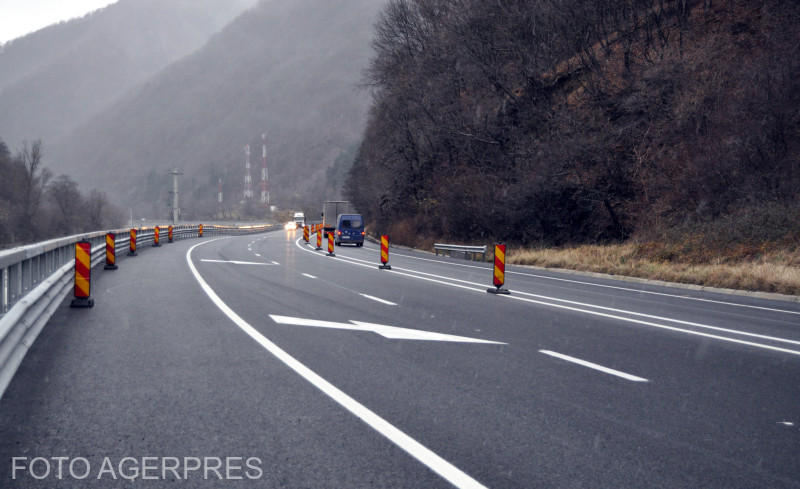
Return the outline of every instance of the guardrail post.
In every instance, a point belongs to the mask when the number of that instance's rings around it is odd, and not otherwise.
[[[129,249],[128,256],[137,256],[137,242],[136,244],[137,236],[137,231],[135,228],[131,228],[129,232],[130,233],[129,238],[130,239],[129,244]]]
[[[493,283],[496,288],[491,288],[487,289],[487,292],[495,294],[510,294],[509,290],[502,287],[504,284],[505,262],[506,246],[505,244],[496,244],[494,250],[494,262]]]
[[[119,268],[116,264],[115,253],[116,249],[115,234],[110,232],[106,234],[106,262],[104,268],[106,270],[115,270]]]
[[[75,244],[75,265],[74,288],[74,298],[69,307],[78,308],[84,308],[93,307],[94,301],[90,297],[91,267],[91,243],[87,241],[82,241]]]
[[[389,237],[386,235],[381,235],[381,243],[380,258],[382,265],[378,266],[379,269],[386,270],[391,270],[391,266],[388,264],[389,260]]]
[[[2,276],[0,294],[0,301],[2,301],[2,307],[0,307],[0,311],[4,314],[8,311],[8,268],[3,268],[1,272]]]

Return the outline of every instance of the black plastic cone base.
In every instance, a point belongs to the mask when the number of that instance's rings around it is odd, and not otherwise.
[[[94,306],[94,300],[90,298],[75,298],[71,301],[70,306],[72,308],[90,308]]]
[[[155,243],[151,246],[155,247],[159,247],[162,245],[160,244],[155,244]]]
[[[336,256],[334,252],[329,252],[325,255],[328,256],[334,257]]]
[[[137,256],[138,254],[138,253],[134,251],[135,252],[128,252],[127,256]]]
[[[316,246],[315,250],[319,251],[323,249],[321,247],[317,247]]]
[[[379,265],[378,268],[382,270],[390,270],[393,268],[388,264],[382,264],[384,265]]]
[[[498,288],[488,288],[487,291],[488,293],[497,294],[507,295],[510,294],[510,290],[500,287],[496,287]]]
[[[107,264],[104,266],[104,270],[117,270],[118,268],[118,266],[117,265],[113,265]]]

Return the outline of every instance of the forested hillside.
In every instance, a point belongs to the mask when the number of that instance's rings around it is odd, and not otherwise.
[[[257,0],[121,0],[109,6],[78,19],[53,25],[0,46],[0,135],[10,147],[17,148],[26,140],[42,139],[49,144],[104,108],[118,96],[174,61],[200,48],[208,38]]]
[[[151,212],[151,218],[166,214],[169,182],[167,170],[177,167],[186,172],[181,181],[184,216],[209,216],[217,213],[217,183],[222,178],[226,210],[236,209],[243,194],[244,144],[251,144],[256,191],[260,169],[262,132],[267,135],[272,202],[285,209],[312,201],[316,209],[323,198],[328,168],[360,138],[366,118],[370,94],[357,86],[368,62],[373,25],[383,3],[376,0],[272,0],[262,2],[233,21],[198,52],[173,64],[62,140],[54,149],[60,164],[59,170],[82,176],[85,185],[100,187],[115,195],[121,204],[135,208],[135,213]]]
[[[392,0],[377,24],[373,58],[366,77],[375,94],[368,125],[348,182],[348,195],[378,230],[391,232],[395,241],[418,242],[434,236],[459,241],[503,240],[513,244],[603,242],[630,238],[675,239],[691,236],[708,246],[733,241],[785,241],[800,238],[800,32],[800,3],[783,1],[545,0]]]

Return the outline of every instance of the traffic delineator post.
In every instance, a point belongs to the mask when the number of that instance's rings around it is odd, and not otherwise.
[[[198,237],[203,237],[203,224],[199,224],[198,229]]]
[[[335,257],[334,248],[334,236],[333,232],[329,232],[328,235],[328,252],[326,256],[330,256]]]
[[[168,243],[173,243],[173,227],[174,226],[170,225],[168,227]]]
[[[503,288],[504,282],[505,270],[506,244],[495,244],[494,253],[494,257],[493,284],[496,288],[488,288],[487,292],[495,294],[510,294],[510,290]]]
[[[316,235],[317,239],[316,240],[316,250],[322,250],[322,234],[320,230],[317,230]]]
[[[106,270],[115,270],[119,267],[116,265],[115,250],[116,245],[115,240],[115,233],[110,232],[106,234],[106,260],[104,268]]]
[[[308,244],[310,240],[310,230],[308,225],[305,225],[303,228],[303,238],[306,244]]]
[[[74,288],[74,298],[71,302],[70,307],[77,308],[84,308],[93,307],[94,301],[90,297],[91,267],[91,243],[87,241],[82,241],[75,244],[75,265]]]
[[[160,227],[157,225],[154,229],[153,245],[151,246],[156,247],[160,247]]]
[[[379,269],[386,270],[391,270],[391,266],[388,264],[389,260],[389,237],[386,235],[381,235],[381,242],[380,259],[382,264],[378,266]]]
[[[136,247],[137,249],[137,230],[133,227],[130,231],[129,251],[128,256],[136,256],[137,254]]]

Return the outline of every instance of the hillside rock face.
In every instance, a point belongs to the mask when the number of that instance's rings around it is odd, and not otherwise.
[[[53,25],[5,44],[0,51],[0,136],[13,149],[19,147],[23,140],[42,139],[48,143],[67,134],[70,130],[105,108],[122,93],[151,76],[169,64],[201,47],[207,39],[245,9],[254,4],[255,0],[123,0],[78,19]]]
[[[214,36],[201,50],[169,66],[61,140],[52,150],[57,159],[58,171],[84,176],[83,185],[96,186],[114,195],[119,204],[140,208],[149,207],[159,215],[165,211],[168,188],[167,170],[177,167],[186,172],[181,181],[184,216],[214,213],[218,180],[223,179],[226,204],[236,205],[241,198],[245,143],[252,146],[253,181],[258,196],[261,154],[261,134],[267,134],[271,200],[284,208],[324,183],[326,170],[340,155],[357,142],[363,130],[370,93],[357,87],[370,57],[373,26],[382,2],[371,0],[274,0],[260,2]]]

